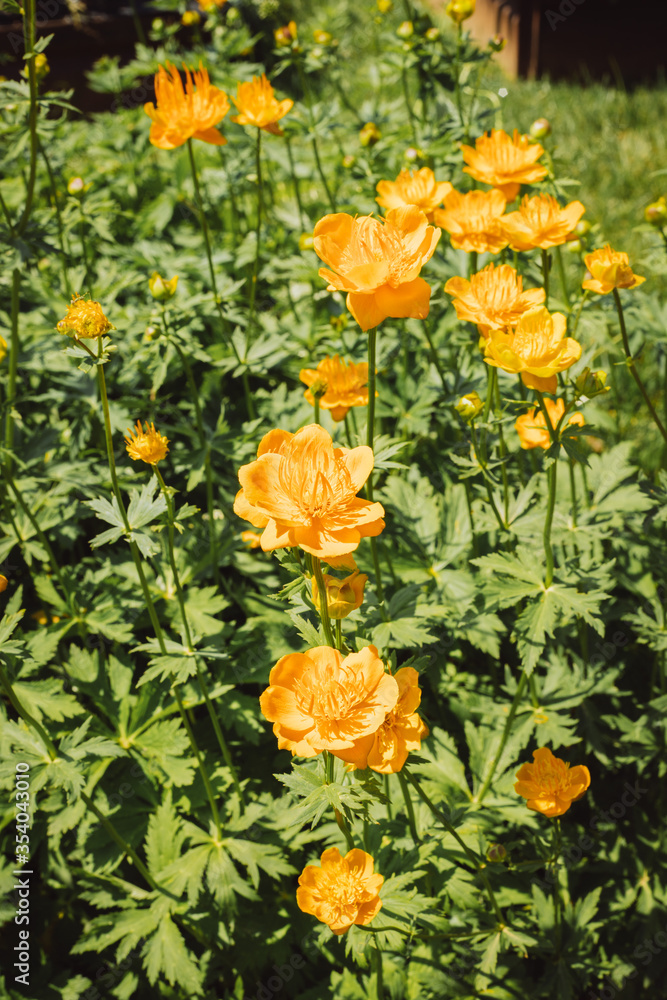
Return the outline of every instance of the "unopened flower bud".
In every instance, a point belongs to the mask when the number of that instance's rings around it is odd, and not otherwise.
[[[359,138],[361,145],[365,147],[375,145],[381,138],[381,133],[377,126],[372,122],[367,122],[359,133]]]
[[[408,162],[415,162],[422,158],[423,154],[421,150],[414,147],[409,147],[405,150],[404,157]]]
[[[310,394],[316,399],[321,399],[325,395],[328,388],[328,383],[324,380],[318,379],[310,386],[309,390]]]
[[[477,392],[474,391],[461,397],[455,407],[457,411],[466,421],[470,421],[478,415],[485,406]]]
[[[348,154],[343,157],[342,164],[345,169],[349,169],[353,167],[356,162],[356,158],[353,154]]]
[[[360,607],[363,600],[364,590],[368,577],[356,571],[342,580],[323,573],[329,617],[335,619],[341,619],[348,616],[352,611]],[[319,594],[316,579],[312,577],[312,596],[313,602],[319,610]]]
[[[158,331],[156,327],[152,325],[148,325],[145,330],[144,334],[144,338],[146,341],[150,341],[154,338]]]
[[[392,0],[377,0],[377,9],[381,14],[385,14],[389,12],[392,8]]]
[[[313,250],[314,242],[312,233],[302,233],[299,239],[298,243],[300,251]]]
[[[0,574],[0,592],[1,592],[5,591],[8,585],[8,581],[6,577],[2,574]]]
[[[588,367],[575,379],[575,385],[578,395],[590,398],[609,391],[610,387],[606,385],[607,373],[602,370],[591,371]]]
[[[507,857],[507,851],[503,845],[498,843],[491,843],[487,849],[486,856],[487,861],[492,862],[503,862]]]
[[[315,29],[313,32],[314,41],[319,45],[326,47],[331,45],[333,41],[333,36],[327,31],[320,29]]]
[[[574,254],[580,254],[583,249],[581,242],[578,240],[570,240],[565,244],[565,248],[569,253]]]
[[[552,131],[550,122],[544,118],[539,118],[531,124],[529,131],[531,138],[539,140],[548,137]]]
[[[490,39],[488,44],[490,49],[494,52],[501,52],[505,47],[508,41],[502,35],[496,34]]]
[[[457,24],[471,17],[475,10],[475,0],[450,0],[445,10],[446,14]]]
[[[667,222],[667,203],[663,195],[660,198],[646,207],[644,215],[647,222],[659,228],[663,228]]]
[[[396,33],[400,38],[407,39],[411,37],[414,33],[414,26],[412,21],[405,20],[401,23],[397,29]]]
[[[148,281],[150,293],[157,301],[166,301],[172,298],[175,293],[178,282],[178,275],[169,280],[163,279],[157,271],[154,271]]]
[[[187,11],[182,14],[181,21],[182,25],[188,27],[199,23],[201,19],[199,13],[196,11]]]
[[[582,219],[576,224],[574,231],[578,236],[585,236],[590,232],[591,228],[591,224],[586,220]]]
[[[75,196],[83,194],[86,188],[84,181],[81,177],[72,177],[67,185],[67,189],[68,193]]]
[[[163,31],[164,27],[164,22],[162,18],[154,18],[151,25],[151,28],[154,33],[159,33]]]
[[[297,27],[295,21],[290,21],[289,24],[278,28],[274,32],[275,43],[277,47],[283,47],[291,45],[297,38]]]
[[[436,41],[440,36],[440,31],[437,27],[433,26],[428,29],[425,33],[425,38],[429,41]]]

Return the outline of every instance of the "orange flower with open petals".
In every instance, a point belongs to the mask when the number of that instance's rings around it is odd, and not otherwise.
[[[327,215],[317,223],[313,235],[314,248],[318,256],[333,269],[321,268],[318,274],[329,281],[328,291],[338,290],[347,292],[347,307],[364,331],[371,329],[387,318],[425,318],[429,315],[431,287],[419,275],[422,267],[431,257],[442,233],[429,225],[423,211],[413,206],[403,208],[389,210],[384,222],[369,216],[358,218],[342,213]]]
[[[536,162],[544,153],[543,147],[538,143],[530,142],[526,135],[521,135],[515,128],[512,139],[504,130],[492,129],[490,133],[486,133],[477,139],[474,148],[465,144],[461,148],[466,166],[463,171],[482,183],[486,183],[501,190],[508,203],[515,199],[522,184],[531,184],[543,180],[547,173],[547,168]]]
[[[581,799],[590,785],[590,772],[586,766],[580,765],[570,768],[569,764],[554,756],[548,748],[539,748],[533,752],[534,763],[524,763],[516,774],[517,780],[514,786],[515,791],[527,800],[527,807],[548,817],[557,817],[563,815],[570,807],[573,802]]]
[[[337,848],[329,848],[321,854],[321,866],[307,865],[298,879],[299,887],[296,892],[297,904],[303,912],[311,914],[324,923],[337,935],[345,933],[353,925],[367,925],[376,916],[382,905],[378,892],[384,880],[383,875],[375,874],[373,857],[360,849],[352,849],[343,858]]]
[[[516,324],[523,313],[532,308],[543,303],[545,299],[545,290],[540,288],[523,291],[522,277],[511,265],[501,265],[497,267],[492,263],[472,276],[469,280],[459,276],[449,279],[445,285],[445,291],[455,297],[453,302],[458,319],[476,323],[481,334],[486,336],[490,330],[501,330],[508,326]]]
[[[592,277],[582,282],[582,288],[601,294],[607,294],[617,288],[632,289],[644,282],[645,278],[634,274],[629,264],[629,259],[626,253],[613,250],[608,243],[604,248],[596,250],[585,257],[585,264]]]
[[[240,113],[231,120],[242,125],[252,125],[276,135],[283,135],[283,131],[276,123],[292,109],[294,103],[292,99],[277,100],[272,86],[264,73],[261,77],[253,77],[251,82],[238,83],[236,97],[232,99]]]
[[[234,511],[255,526],[264,528],[261,544],[264,551],[296,545],[322,559],[354,552],[362,537],[378,535],[384,528],[382,505],[356,497],[373,469],[373,451],[365,445],[353,449],[335,448],[328,432],[318,425],[308,425],[294,434],[277,430],[264,437],[256,461],[241,467],[238,474],[242,489],[236,496]]]
[[[573,339],[566,336],[566,317],[559,313],[550,314],[544,306],[539,306],[523,314],[515,327],[505,332],[491,331],[485,345],[485,362],[510,373],[519,373],[525,386],[545,392],[555,393],[557,388],[557,373],[565,370],[578,360],[581,354],[581,345]]]
[[[86,299],[82,296],[75,294],[72,298],[65,315],[57,324],[56,328],[62,334],[66,334],[79,339],[97,339],[116,329],[105,315],[99,302],[94,300]],[[6,351],[6,343],[3,339],[5,353]]]
[[[396,705],[387,715],[381,726],[372,734],[356,741],[353,748],[333,751],[334,755],[362,769],[367,767],[381,773],[394,773],[401,770],[410,751],[420,750],[421,740],[428,736],[429,730],[416,712],[421,700],[421,692],[418,682],[418,673],[414,668],[405,667],[398,670],[394,676],[399,688],[399,696]]]
[[[507,240],[500,229],[499,221],[506,208],[506,198],[499,189],[485,192],[474,190],[464,194],[454,190],[444,198],[444,209],[437,209],[434,213],[435,224],[449,232],[452,246],[467,252],[498,253],[507,246]]]
[[[542,410],[534,407],[515,420],[515,427],[517,431],[522,449],[531,449],[537,447],[548,449],[551,444],[551,436]],[[551,425],[555,430],[565,411],[565,402],[561,399],[553,401],[547,397],[544,401]],[[565,426],[572,424],[582,426],[585,422],[583,414],[577,412],[570,415]]]
[[[129,428],[125,437],[127,453],[134,460],[141,460],[148,464],[154,465],[165,458],[169,450],[168,446],[169,440],[156,430],[153,423],[145,422],[145,430],[142,426],[141,421],[137,420],[135,428]]]
[[[512,249],[523,251],[539,248],[544,249],[563,244],[573,236],[573,231],[586,209],[580,201],[574,201],[563,207],[550,194],[541,194],[531,198],[527,195],[522,199],[519,210],[505,215],[500,221],[501,228]]]
[[[396,704],[400,692],[396,679],[387,673],[375,647],[368,646],[345,657],[339,651],[327,646],[317,646],[304,653],[291,653],[283,656],[271,670],[268,687],[260,697],[260,708],[265,717],[274,724],[273,729],[280,749],[289,749],[293,755],[312,757],[324,750],[335,752],[354,747],[355,741],[376,731]]]
[[[368,404],[368,364],[364,362],[356,364],[352,362],[346,363],[336,355],[320,362],[316,369],[301,369],[299,376],[300,380],[311,388],[318,383],[326,386],[326,392],[320,398],[320,407],[329,410],[334,421],[342,421],[352,406],[363,406]],[[315,401],[310,388],[303,395],[313,406]]]
[[[175,149],[193,138],[215,145],[223,145],[227,141],[215,127],[222,121],[230,107],[226,94],[210,83],[208,72],[200,62],[200,68],[191,75],[190,70],[184,66],[186,77],[185,89],[177,67],[167,62],[166,67],[160,66],[154,82],[157,106],[152,101],[145,104],[144,109],[152,121],[149,138],[153,145],[162,149]]]
[[[433,212],[440,205],[447,194],[453,190],[452,184],[448,182],[437,182],[431,168],[425,167],[413,172],[403,168],[394,182],[383,180],[378,183],[376,188],[379,196],[375,199],[381,207],[388,209],[405,207],[413,205],[421,209],[425,214],[429,222],[433,222]]]

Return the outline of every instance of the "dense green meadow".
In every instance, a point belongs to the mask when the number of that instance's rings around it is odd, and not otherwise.
[[[128,64],[111,55],[94,65],[88,85],[107,96],[111,111],[83,116],[71,92],[50,90],[48,39],[35,40],[36,0],[3,4],[23,22],[25,71],[0,83],[0,333],[0,582],[1,996],[16,1000],[465,1000],[635,1000],[667,998],[666,762],[667,653],[667,240],[666,91],[506,81],[492,60],[500,39],[480,49],[466,32],[465,0],[436,20],[415,0],[311,3],[160,0],[150,33]]]

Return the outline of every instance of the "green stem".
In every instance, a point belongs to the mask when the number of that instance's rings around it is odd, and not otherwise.
[[[493,370],[495,374],[494,383],[494,391],[495,415],[498,426],[499,444],[499,450],[501,461],[501,472],[503,484],[504,508],[504,521],[505,525],[509,525],[509,486],[507,469],[505,460],[507,453],[502,425],[502,410],[499,383],[495,367]]]
[[[290,138],[286,133],[285,138],[288,157],[295,195],[298,208],[300,225],[303,231],[306,228],[305,215],[302,204],[301,198],[299,181],[296,174]]]
[[[555,255],[564,299],[568,312],[571,312],[572,307],[568,291],[561,246],[555,246]]]
[[[477,251],[470,251],[468,260],[469,266],[469,271],[468,278],[477,273],[478,265],[478,256]]]
[[[255,237],[255,256],[251,281],[248,326],[248,341],[253,336],[255,323],[255,308],[261,246],[261,229],[263,209],[263,182],[261,164],[261,139],[262,129],[257,127],[257,136],[255,152],[255,157],[257,184],[257,213]]]
[[[440,378],[444,391],[448,394],[448,387],[445,379],[445,375],[438,356],[430,331],[428,322],[425,318],[422,323],[427,341],[430,349],[432,360]]]
[[[406,808],[408,823],[413,841],[418,847],[420,840],[416,825],[415,814],[413,804],[411,798],[407,780],[402,770],[398,770],[397,774]]]
[[[664,440],[667,442],[667,432],[656,411],[651,401],[640,377],[636,369],[635,361],[631,353],[624,316],[621,300],[617,289],[613,288],[613,293],[618,314],[621,333],[625,355],[626,363],[648,408],[650,413]]]
[[[375,947],[373,951],[374,959],[374,964],[376,976],[376,996],[377,1000],[384,1000],[385,992],[384,993],[383,972],[383,967],[382,952],[378,944],[376,935],[374,933],[374,939]]]
[[[576,338],[576,334],[578,327],[583,308],[589,294],[589,290],[585,289],[580,301],[575,318],[573,329],[571,335],[570,333],[571,338]]]
[[[573,528],[577,528],[577,496],[574,469],[574,460],[570,459],[568,463],[570,484],[572,513],[572,522]]]
[[[473,448],[476,458],[480,466],[484,480],[490,506],[496,518],[500,529],[506,531],[506,525],[498,509],[493,493],[493,483],[487,469],[487,464],[481,452],[481,444],[478,444],[476,430],[473,420],[470,423]]]
[[[460,123],[464,127],[464,120],[462,104],[462,97],[460,84],[461,66],[462,30],[462,24],[460,21],[457,26],[456,54],[454,67],[455,79],[455,97]]]
[[[474,796],[473,801],[480,805],[490,786],[503,753],[510,734],[512,725],[524,691],[528,678],[526,673],[522,672],[512,704],[507,718],[505,724],[499,747],[494,757],[489,771],[478,793]]]
[[[556,456],[547,471],[548,497],[548,504],[543,533],[543,541],[546,563],[545,588],[549,588],[553,580],[554,564],[554,559],[551,541],[551,532],[555,508],[558,458]],[[551,439],[555,445],[558,441],[558,428],[553,428],[541,391],[536,390],[539,405],[544,417]]]
[[[320,615],[327,645],[335,648],[335,645],[332,634],[328,609],[326,588],[321,567],[321,562],[319,558],[312,556],[313,573],[316,581],[318,592],[318,599]]]
[[[29,97],[30,106],[29,111],[30,161],[25,203],[24,208],[16,228],[17,235],[22,235],[28,223],[31,213],[35,187],[38,150],[37,121],[38,111],[38,89],[35,63],[36,55],[35,50],[36,0],[28,0],[23,5],[24,25],[25,63],[28,69]]]
[[[368,331],[368,401],[367,424],[367,446],[373,450],[374,446],[376,392],[376,350],[377,326]],[[380,605],[384,603],[384,591],[378,553],[376,537],[370,537],[371,549],[375,573],[377,594]],[[373,502],[373,473],[371,472],[366,484],[366,494],[369,501]]]
[[[341,619],[335,619],[335,629],[336,635],[335,640],[336,648],[342,652],[342,647],[343,643],[342,638],[342,624]]]
[[[58,232],[58,238],[61,254],[63,281],[65,289],[68,299],[71,299],[72,291],[68,271],[68,255],[65,244],[64,229],[56,184],[50,162],[45,149],[39,141],[39,150],[45,165],[49,179],[52,200],[55,212]]]
[[[314,395],[314,408],[313,423],[319,425],[320,423],[320,398],[318,395]]]
[[[21,271],[16,267],[12,273],[11,312],[11,330],[7,398],[6,403],[7,409],[5,421],[5,446],[6,450],[5,463],[7,474],[11,474],[12,464],[12,453],[14,445],[14,407],[16,399],[16,386],[18,369],[20,292]]]
[[[545,300],[544,305],[548,310],[549,302],[549,255],[547,250],[541,248],[541,260],[542,266],[543,282],[545,293]]]
[[[314,133],[314,123],[311,98],[306,74],[303,68],[302,61],[299,57],[296,61],[297,69],[301,83],[308,112],[310,125],[310,140],[314,155],[317,170],[319,175],[331,208],[332,213],[336,214],[336,205],[328,184],[320,159],[316,137]]]
[[[560,817],[554,818],[554,831],[552,855],[553,863],[553,874],[554,878],[553,887],[554,920],[556,943],[556,953],[560,955],[562,935],[562,905],[558,864],[562,846]]]
[[[11,704],[19,716],[25,721],[28,726],[33,728],[39,735],[47,749],[51,762],[57,759],[57,752],[54,744],[47,732],[42,726],[24,707],[18,698],[8,677],[5,671],[4,664],[0,660],[0,683],[4,689]]]

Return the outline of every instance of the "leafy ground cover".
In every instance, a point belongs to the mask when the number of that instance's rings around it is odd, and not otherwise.
[[[450,3],[448,23],[385,4],[333,5],[315,21],[308,8],[174,3],[162,2],[150,37],[127,66],[110,57],[95,66],[90,85],[113,96],[114,111],[83,120],[66,95],[48,90],[48,47],[35,41],[35,4],[24,5],[26,74],[2,83],[3,338],[0,680],[4,995],[13,998],[407,998],[593,998],[663,996],[667,967],[665,864],[665,390],[664,223],[656,110],[665,95],[505,83],[489,63],[499,40],[479,50],[465,34],[466,1]]]

